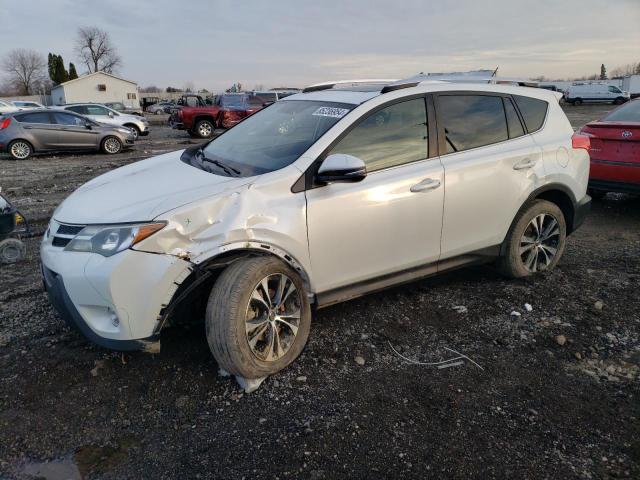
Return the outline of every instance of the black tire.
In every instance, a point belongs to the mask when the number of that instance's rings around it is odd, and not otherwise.
[[[582,105],[583,102],[581,98],[577,98],[573,101],[573,105],[575,106],[579,106]]]
[[[7,151],[11,157],[15,160],[26,160],[32,155],[34,151],[32,146],[27,140],[17,139],[9,143],[7,147]]]
[[[106,154],[112,155],[117,154],[121,152],[123,147],[122,142],[117,137],[113,136],[108,136],[103,139],[101,146],[101,151]]]
[[[294,361],[302,351],[307,341],[311,320],[311,311],[302,280],[294,271],[277,258],[271,257],[257,257],[237,261],[224,270],[214,285],[209,298],[206,313],[206,331],[208,344],[219,366],[230,374],[252,379],[262,378],[280,371]],[[259,358],[250,348],[247,330],[247,315],[249,311],[252,294],[258,289],[262,279],[268,276],[282,273],[292,282],[298,294],[297,298],[289,297],[289,301],[294,301],[299,308],[300,316],[297,331],[284,354],[276,359],[268,361]],[[267,333],[271,332],[269,325],[275,325],[268,315],[263,323],[268,330],[262,330],[264,338],[268,338]]]
[[[603,190],[597,190],[589,189],[587,193],[595,200],[601,200],[605,197],[608,192]]]
[[[555,204],[545,200],[538,199],[524,205],[514,220],[505,240],[506,244],[504,251],[498,262],[498,269],[506,276],[512,278],[521,278],[542,271],[550,271],[556,266],[564,251],[566,240],[566,220],[560,208]],[[534,241],[529,242],[530,239],[534,238],[537,230],[531,225],[534,219],[539,218],[540,214],[545,214],[542,231],[552,225],[549,216],[556,220],[558,233],[550,238],[539,246],[538,241],[540,237]],[[531,255],[535,255],[533,262],[533,268],[527,266],[525,261],[530,260]],[[550,257],[553,248],[556,252]],[[544,264],[545,260],[549,260],[548,264]],[[537,263],[539,258],[542,264]],[[522,247],[527,249],[521,251]],[[555,232],[555,228],[550,233]]]
[[[134,134],[134,140],[138,140],[140,136],[141,132],[139,128],[136,125],[132,124],[128,124],[124,125],[124,126],[133,130]]]
[[[26,255],[26,246],[21,240],[14,238],[8,238],[0,242],[0,264],[11,264],[16,263],[24,259]]]
[[[617,97],[613,103],[615,105],[620,105],[624,103],[625,103],[626,99],[622,97]]]
[[[215,128],[213,121],[209,120],[199,120],[195,125],[193,129],[198,138],[209,138],[213,136]]]

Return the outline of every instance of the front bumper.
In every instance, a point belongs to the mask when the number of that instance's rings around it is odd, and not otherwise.
[[[143,349],[151,351],[158,340],[161,312],[168,304],[180,284],[190,271],[190,263],[173,256],[128,250],[106,257],[92,253],[66,251],[52,244],[54,235],[45,235],[41,247],[41,255],[44,283],[52,304],[68,324],[78,330],[94,343],[116,350],[134,350]]]
[[[573,232],[579,228],[584,222],[591,209],[591,204],[592,200],[589,195],[585,195],[576,205],[574,211],[573,225],[572,226],[571,232]]]
[[[156,350],[156,346],[159,342],[160,336],[158,332],[149,337],[142,339],[112,339],[101,336],[91,329],[77,309],[68,294],[61,276],[46,267],[42,266],[43,283],[51,303],[68,326],[84,335],[87,339],[100,346],[114,350],[121,351],[132,351],[150,349]]]

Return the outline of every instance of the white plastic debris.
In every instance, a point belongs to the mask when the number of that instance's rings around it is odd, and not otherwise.
[[[516,312],[515,310],[510,313],[511,316],[520,317],[521,315],[521,313],[517,311]]]
[[[532,305],[528,304],[530,303],[525,303],[524,305],[525,309],[527,312],[531,312],[533,309]]]
[[[256,390],[257,390],[267,377],[264,377],[256,379],[247,379],[240,376],[236,376],[236,381],[240,386],[247,394],[251,393]]]
[[[468,310],[466,306],[459,305],[457,306],[452,307],[456,312],[461,314],[463,313],[467,313]]]

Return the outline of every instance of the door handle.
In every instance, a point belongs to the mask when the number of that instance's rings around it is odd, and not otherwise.
[[[427,191],[437,189],[441,184],[440,180],[428,178],[410,187],[410,191],[415,193]]]
[[[534,167],[537,162],[535,159],[525,158],[527,159],[522,160],[514,165],[513,168],[515,170],[519,170],[528,169]]]

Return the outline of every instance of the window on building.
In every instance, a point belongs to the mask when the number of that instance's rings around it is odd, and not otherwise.
[[[137,97],[136,93],[127,93],[127,99],[129,100],[133,100],[137,99]]]
[[[98,84],[97,87],[98,91],[106,91],[107,89],[106,84]]]

